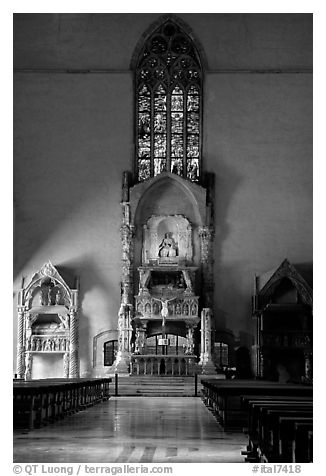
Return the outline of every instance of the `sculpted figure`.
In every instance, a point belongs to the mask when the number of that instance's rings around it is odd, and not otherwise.
[[[28,338],[26,341],[26,350],[29,351],[31,350],[31,338]]]
[[[48,305],[51,305],[52,303],[51,288],[52,287],[49,287],[48,292]]]
[[[61,298],[61,294],[60,290],[58,290],[55,297],[55,301],[56,305],[59,305],[60,303]]]
[[[162,257],[175,257],[176,255],[176,245],[174,240],[170,235],[170,233],[165,233],[165,236],[159,246],[159,256]]]

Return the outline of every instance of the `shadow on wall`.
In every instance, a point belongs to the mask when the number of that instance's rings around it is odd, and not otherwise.
[[[252,295],[250,287],[250,283],[251,275],[249,269],[246,273],[247,264],[242,261],[237,261],[231,266],[222,266],[216,267],[214,275],[215,287],[214,319],[216,329],[231,329],[235,336],[238,345],[251,346],[251,329]],[[238,272],[242,269],[242,275]]]
[[[113,294],[118,297],[117,302],[119,302],[119,289],[114,290],[109,288],[106,280],[97,269],[92,260],[88,259],[71,261],[63,266],[58,267],[59,272],[62,272],[63,277],[69,273],[73,268],[75,274],[80,277],[79,304],[80,304],[79,315],[79,345],[80,373],[81,377],[90,377],[92,373],[92,364],[93,356],[92,339],[98,332],[99,328],[107,327],[115,329],[117,326],[117,321],[111,322],[108,321],[108,316],[118,314],[118,307],[115,311],[110,308],[109,303],[115,301],[109,296]]]
[[[218,156],[214,156],[208,155],[207,162],[209,164],[215,164],[214,170],[212,171],[215,175],[214,198],[214,214],[215,234],[214,245],[215,253],[214,257],[215,263],[215,269],[219,269],[221,261],[221,253],[224,241],[228,238],[229,232],[228,215],[228,211],[234,195],[242,180],[242,178],[234,169],[229,166]]]
[[[49,197],[46,193],[24,203],[24,198],[16,192],[14,203],[14,280],[28,266],[32,257],[38,256],[40,252],[44,255],[44,250],[51,250],[52,245],[58,251],[69,253],[69,248],[73,254],[77,251],[83,252],[83,248],[87,248],[86,239],[91,240],[96,230],[103,236],[103,245],[108,231],[107,224],[111,221],[115,222],[116,218],[120,216],[119,199],[120,201],[120,187],[107,189],[107,185],[100,182],[97,187],[93,189],[88,186],[83,189],[79,187],[66,187],[65,192],[55,194],[55,200],[51,190],[54,184],[49,184]]]
[[[214,305],[215,325],[217,329],[225,329],[226,332],[234,323],[229,321],[231,317],[239,322],[238,329],[240,325],[240,319],[244,314],[243,307],[247,298],[243,293],[239,285],[239,263],[229,266],[225,266],[222,259],[223,246],[225,242],[229,237],[230,228],[228,220],[229,209],[235,194],[242,181],[241,175],[234,169],[227,165],[223,159],[217,153],[217,156],[208,155],[207,160],[207,164],[214,164],[215,183],[213,194],[214,211],[213,212],[215,229],[214,248],[214,272],[215,300]],[[230,303],[232,303],[232,309],[228,309]],[[233,333],[237,330],[233,328]]]

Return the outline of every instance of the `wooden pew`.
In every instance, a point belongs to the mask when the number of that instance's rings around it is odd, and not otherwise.
[[[247,426],[247,419],[248,417],[247,410],[241,406],[241,397],[244,395],[263,396],[268,395],[272,397],[282,396],[287,397],[312,397],[312,386],[299,384],[281,384],[277,382],[273,382],[256,380],[229,380],[209,379],[201,378],[203,398],[204,403],[209,407],[225,430],[240,430]]]
[[[24,428],[31,429],[36,428],[64,417],[74,412],[82,410],[90,406],[109,399],[109,383],[113,380],[110,378],[103,378],[101,379],[49,379],[25,381],[14,381],[13,392],[13,420],[14,428]]]
[[[306,397],[287,398],[277,397],[278,398],[267,397],[260,399],[259,397],[243,396],[242,398],[243,406],[248,410],[248,429],[249,443],[246,452],[242,453],[247,455],[246,461],[257,462],[308,462],[312,456],[312,398]],[[302,451],[301,437],[299,432],[295,432],[295,424],[306,420],[307,418],[310,425],[308,429],[311,433],[309,435],[310,447],[309,451]],[[295,453],[294,447],[299,448]]]
[[[280,384],[276,382],[233,380],[228,381],[202,378],[202,388],[204,402],[213,413],[225,430],[232,430],[247,429],[249,438],[247,451],[242,453],[247,455],[246,461],[257,462],[261,461],[278,462],[286,462],[290,461],[305,462],[312,460],[312,386],[300,384]],[[302,440],[307,441],[306,448]]]
[[[279,419],[279,460],[286,462],[296,462],[301,463],[308,462],[312,462],[312,433],[313,425],[312,408],[310,412],[302,412],[298,415],[292,416],[288,415],[280,416]],[[308,437],[308,431],[311,436],[311,443],[306,447],[304,447],[304,442]],[[296,432],[296,428],[301,427],[303,434]],[[304,427],[306,431],[303,431]]]
[[[297,420],[294,424],[294,438],[292,442],[292,462],[300,462],[303,457],[307,457],[305,462],[313,462],[313,423],[312,419],[308,423],[308,421],[302,422],[304,421],[297,422]]]

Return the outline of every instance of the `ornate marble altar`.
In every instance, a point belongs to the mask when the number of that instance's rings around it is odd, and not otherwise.
[[[34,274],[30,283],[24,288],[24,279],[18,295],[18,328],[17,351],[17,378],[33,379],[33,357],[38,354],[50,353],[62,356],[62,377],[69,378],[75,378],[79,376],[78,342],[78,289],[70,289],[53,265],[49,261],[36,273]]]
[[[200,308],[205,307],[205,316],[209,314],[209,325],[205,319],[204,348],[202,343],[200,366],[205,372],[213,366],[211,357],[212,347],[208,342],[211,338],[211,308],[213,292],[212,268],[213,264],[212,247],[213,236],[211,224],[211,204],[207,203],[206,188],[175,175],[167,172],[143,182],[130,186],[128,173],[124,173],[122,197],[122,221],[121,230],[122,252],[122,263],[121,304],[118,319],[118,351],[115,363],[115,371],[121,373],[133,373],[193,374],[198,358],[194,351],[200,345],[195,338],[195,330],[200,320]],[[148,353],[147,340],[154,335],[161,337],[156,341],[155,354]],[[179,189],[180,198],[176,203],[166,191],[170,188]],[[184,343],[172,349],[170,345],[170,336],[177,336]]]

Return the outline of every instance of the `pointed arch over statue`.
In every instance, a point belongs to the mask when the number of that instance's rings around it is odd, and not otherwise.
[[[169,185],[171,185],[179,191],[181,203],[183,201],[191,206],[192,212],[192,221],[198,226],[204,226],[206,218],[206,208],[207,192],[205,188],[199,185],[183,179],[177,175],[169,172],[165,172],[147,181],[137,184],[130,189],[130,203],[131,221],[134,226],[138,222],[139,222],[143,207],[149,202],[154,202],[157,195],[160,195],[160,190],[168,189]],[[177,209],[177,203],[171,206],[171,212],[172,208]]]
[[[18,295],[18,304],[17,309],[18,315],[17,364],[17,377],[28,380],[33,378],[33,360],[37,358],[41,367],[46,366],[49,359],[56,359],[56,365],[59,358],[62,362],[62,372],[55,377],[74,378],[79,377],[78,338],[78,313],[79,299],[78,280],[76,280],[76,289],[70,287],[49,260],[33,275],[31,280],[24,288],[24,280]]]

